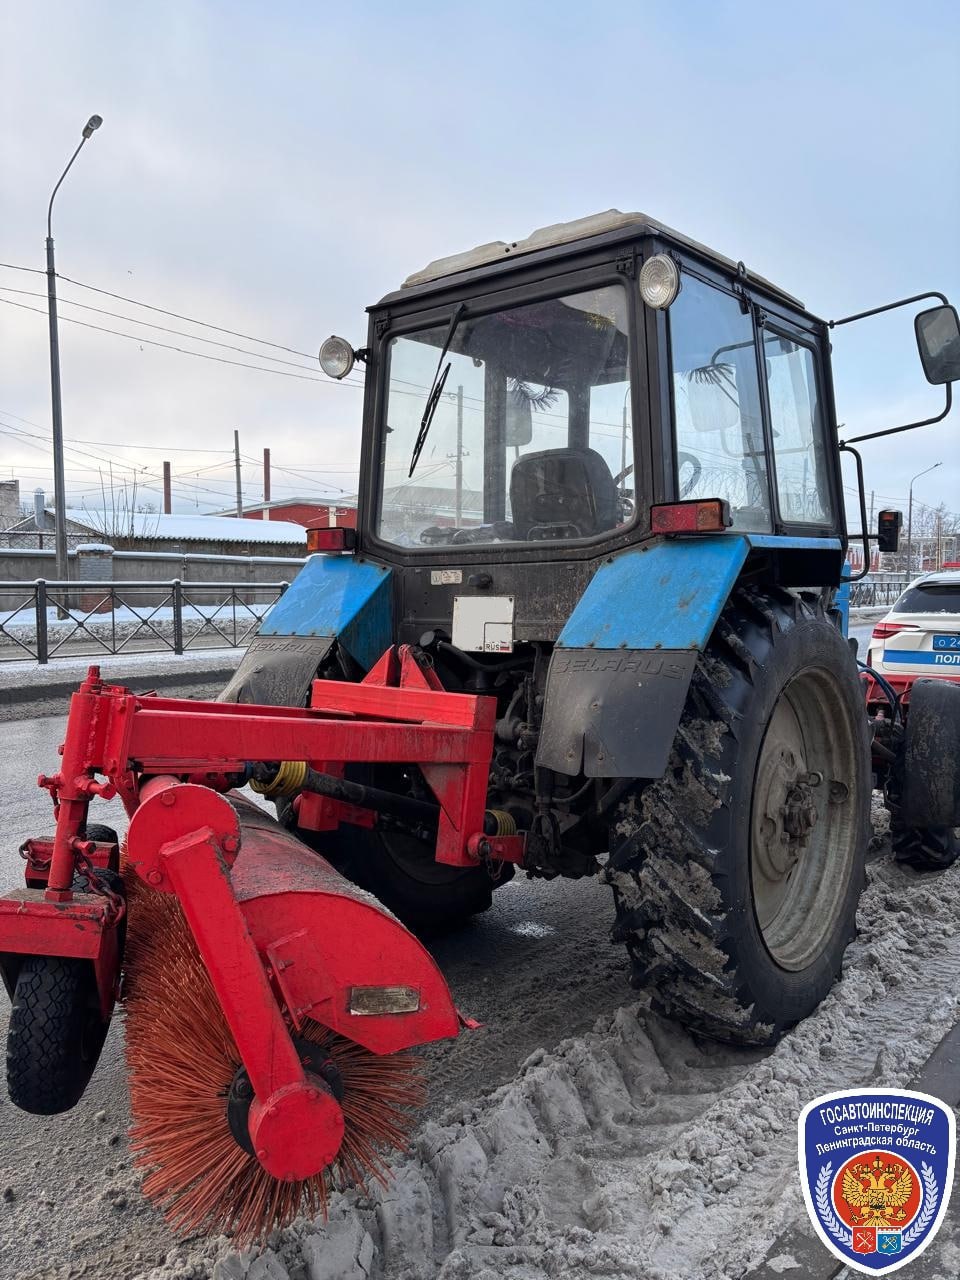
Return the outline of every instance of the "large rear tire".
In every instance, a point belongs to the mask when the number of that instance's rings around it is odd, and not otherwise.
[[[619,916],[614,933],[630,950],[634,985],[651,987],[655,1007],[703,1034],[732,1043],[771,1044],[819,1004],[839,974],[845,949],[854,934],[868,838],[871,771],[866,720],[853,655],[816,597],[800,598],[784,591],[736,590],[696,667],[665,777],[651,783],[638,782],[620,802],[611,827],[609,875]]]
[[[23,959],[15,985],[7,1038],[6,1071],[9,1096],[17,1107],[37,1115],[54,1115],[68,1110],[78,1103],[95,1069],[109,1026],[101,1017],[91,964],[75,959],[33,955]]]
[[[426,939],[454,929],[491,906],[493,889],[513,876],[513,866],[502,863],[500,877],[495,882],[484,866],[463,868],[449,866],[436,862],[433,839],[397,828],[379,827],[373,829],[346,825],[331,833],[313,832],[297,827],[291,805],[278,805],[278,819],[335,866],[342,875],[373,894],[411,930]],[[405,789],[404,771],[400,768],[351,765],[347,773],[352,779],[398,791]]]
[[[433,845],[406,833],[351,827],[327,834],[298,830],[297,834],[330,861],[343,875],[372,894],[412,931],[423,937],[431,937],[460,926],[469,918],[488,909],[491,904],[494,884],[485,868],[459,868],[446,866],[435,861]]]

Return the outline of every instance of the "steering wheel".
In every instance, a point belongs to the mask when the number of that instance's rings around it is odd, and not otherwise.
[[[699,459],[695,455],[681,451],[677,454],[678,474],[686,464],[693,470],[687,480],[681,483],[679,496],[681,500],[692,492],[698,483],[702,473],[702,466]],[[633,472],[634,468],[632,462],[614,477],[614,483],[618,484]]]
[[[702,466],[700,461],[695,455],[678,450],[677,461],[678,480],[682,470],[685,465],[692,469],[691,474],[686,480],[679,483],[679,499],[684,499],[696,488],[702,473]]]

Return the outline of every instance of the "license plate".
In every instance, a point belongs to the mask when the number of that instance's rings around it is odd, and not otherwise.
[[[950,634],[940,633],[933,636],[933,648],[935,651],[939,650],[960,651],[960,634]]]

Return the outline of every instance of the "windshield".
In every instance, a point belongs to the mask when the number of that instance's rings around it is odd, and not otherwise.
[[[413,547],[589,538],[614,529],[632,519],[634,491],[627,299],[622,286],[608,286],[477,316],[466,310],[459,318],[442,364],[451,366],[411,477],[408,473],[427,398],[450,327],[449,317],[434,327],[395,337],[388,346],[386,420],[382,449],[379,536],[397,545]]]

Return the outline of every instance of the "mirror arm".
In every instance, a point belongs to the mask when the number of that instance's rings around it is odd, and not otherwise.
[[[934,424],[943,420],[949,413],[952,407],[952,384],[948,382],[945,386],[945,405],[943,411],[937,415],[924,420],[853,437],[848,441],[839,443],[841,449],[847,447],[851,444]]]
[[[884,305],[836,320],[827,321],[829,328],[833,328],[892,310],[900,307],[909,305],[929,299],[938,299],[944,306],[949,305],[948,297],[937,291],[932,291]]]
[[[864,565],[863,570],[855,575],[851,575],[847,581],[852,582],[858,581],[865,577],[870,571],[870,554],[868,524],[865,495],[865,486],[862,459],[860,453],[845,442],[840,442],[839,450],[848,452],[853,455],[856,464],[858,481],[858,492],[861,522],[861,533],[853,537],[862,539],[864,551]]]

